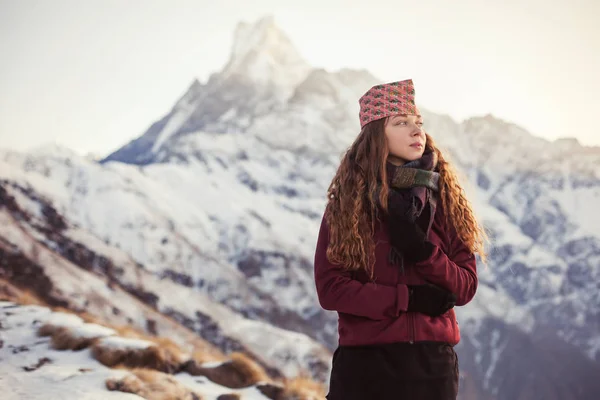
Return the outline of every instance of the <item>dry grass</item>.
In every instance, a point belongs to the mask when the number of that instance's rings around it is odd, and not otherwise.
[[[192,354],[191,358],[195,361],[200,364],[210,362],[224,362],[228,360],[222,353],[212,352],[208,352],[204,349],[195,349]]]
[[[181,365],[181,360],[178,355],[171,352],[171,350],[153,345],[146,348],[138,349],[116,348],[104,346],[99,342],[93,346],[92,351],[93,357],[105,366],[112,367],[119,365],[129,368],[146,368],[168,373],[173,373],[179,370]]]
[[[205,360],[213,360],[217,359],[219,353],[212,351],[208,348],[209,351],[195,351],[192,357],[187,353],[181,349],[180,345],[171,339],[166,337],[159,337],[151,335],[137,328],[127,325],[116,326],[116,325],[105,324],[105,326],[109,327],[117,332],[118,336],[126,338],[146,340],[154,343],[159,347],[165,349],[171,356],[171,358],[180,362],[196,356]]]
[[[201,363],[216,361],[228,362],[228,358],[224,356],[222,352],[213,346],[208,346],[203,342],[195,343],[194,349],[191,355],[181,349],[179,345],[170,338],[151,336],[140,330],[127,326],[111,327],[118,332],[119,336],[144,340],[152,342],[163,352],[167,360],[170,360],[172,364],[177,364],[182,366],[192,362]]]
[[[162,372],[171,373],[180,370],[181,366],[189,360],[189,355],[182,351],[179,345],[169,338],[151,336],[138,329],[128,326],[116,326],[109,324],[104,324],[96,318],[84,313],[75,313],[63,308],[56,307],[54,311],[74,314],[91,323],[96,323],[115,330],[120,337],[150,341],[156,345],[143,349],[115,348],[104,346],[95,338],[76,338],[68,328],[46,324],[42,325],[38,330],[38,336],[52,336],[52,346],[58,350],[79,350],[92,346],[92,355],[100,362],[109,367],[120,365],[129,368],[144,368],[155,369]],[[217,352],[208,353],[195,350],[194,357],[200,362],[213,361],[219,357]]]
[[[148,340],[144,337],[148,335],[141,332],[141,330],[128,325],[124,325],[122,326],[112,326],[112,330],[113,329],[122,337],[139,339],[143,339]]]
[[[117,362],[133,368],[153,368],[164,372],[175,371],[179,369],[181,365],[189,359],[189,355],[184,352],[179,345],[170,338],[151,336],[140,330],[129,326],[121,326],[119,327],[112,327],[121,337],[144,340],[154,343],[156,345],[145,349],[141,349],[131,351],[125,350],[112,351],[109,349],[98,349],[98,356],[110,363]],[[138,354],[143,351],[147,354]]]
[[[136,348],[129,349],[103,346],[99,338],[87,338],[75,337],[69,328],[45,324],[38,329],[38,336],[52,336],[52,346],[59,350],[79,350],[90,347],[94,358],[108,367],[130,370],[134,373],[121,379],[108,380],[106,384],[109,389],[137,394],[151,400],[194,400],[200,398],[169,375],[184,370],[193,375],[201,375],[220,385],[235,389],[252,386],[261,383],[265,386],[270,386],[273,382],[264,369],[247,355],[237,351],[227,356],[202,342],[197,343],[190,359],[185,362],[186,356],[177,343],[168,338],[156,337],[130,326],[116,326],[104,323],[97,318],[86,313],[77,313],[67,309],[56,307],[52,311],[76,314],[86,322],[99,324],[114,329],[120,337],[145,340],[155,344],[144,349]],[[323,400],[325,395],[324,386],[306,377],[299,377],[284,381],[284,388],[278,385],[273,393],[278,400]],[[235,393],[220,395],[217,400],[237,400],[241,397]],[[220,361],[221,365],[212,368],[202,367],[202,363]],[[33,302],[36,298],[32,296],[22,296]]]
[[[118,326],[109,326],[117,332],[120,337],[139,339],[153,342],[159,347],[167,349],[174,357],[182,362],[188,359],[192,359],[200,363],[212,361],[225,361],[227,359],[220,350],[202,340],[194,340],[190,344],[193,348],[191,354],[181,349],[180,345],[169,338],[163,337],[152,336],[141,330],[128,325]]]
[[[239,400],[241,399],[240,395],[235,393],[230,393],[232,394],[224,394],[219,396],[216,400]]]
[[[31,291],[27,289],[21,289],[15,286],[11,283],[4,279],[0,279],[0,300],[13,302],[22,305],[35,305],[46,306],[46,303]]]
[[[92,346],[92,355],[100,362],[109,367],[120,365],[129,368],[147,368],[169,373],[173,373],[179,370],[188,357],[174,341],[168,338],[159,338],[145,334],[141,331],[128,326],[118,327],[111,327],[109,323],[104,325],[115,329],[122,337],[146,340],[156,344],[143,349],[136,348],[130,349],[105,346],[95,338],[86,338],[76,337],[70,329],[66,327],[55,326],[47,323],[38,328],[38,336],[52,336],[51,342],[53,347],[58,350],[80,350]],[[203,359],[212,358],[203,353],[197,352],[196,356]],[[95,318],[91,317],[86,319],[92,323],[101,322]],[[69,312],[69,310],[56,308],[55,312]]]
[[[51,341],[53,348],[59,350],[81,350],[91,346],[98,340],[98,337],[90,338],[86,338],[75,336],[72,331],[68,328],[64,327],[59,327],[53,331]],[[41,326],[40,330],[45,327],[46,326]]]
[[[15,302],[19,304],[26,305],[34,305],[45,306],[46,304],[45,302],[40,299],[34,294],[30,291],[29,290],[25,290],[20,293]]]
[[[78,313],[70,309],[64,307],[58,306],[50,307],[50,309],[54,312],[70,314],[78,315]]]
[[[0,301],[8,301],[15,302],[18,296],[21,291],[13,285],[4,279],[0,279]]]
[[[307,377],[299,376],[285,381],[283,394],[283,398],[287,400],[325,400],[326,391],[325,387],[321,384]]]
[[[239,352],[235,352],[230,355],[231,361],[233,365],[241,374],[245,376],[248,382],[252,382],[249,384],[255,384],[259,382],[270,382],[271,380],[268,375],[262,367],[243,353]]]
[[[46,323],[44,324],[38,328],[37,335],[40,336],[49,336],[53,335],[55,331],[56,331],[61,328],[49,323]]]
[[[83,311],[76,311],[58,306],[50,307],[29,290],[18,288],[5,279],[0,279],[0,300],[10,301],[22,305],[34,304],[48,307],[54,312],[59,312],[77,315],[86,323],[94,323],[115,330],[120,337],[139,339],[151,341],[164,350],[157,351],[153,349],[150,355],[132,357],[127,354],[120,354],[113,357],[106,357],[102,354],[102,359],[111,361],[114,357],[132,365],[132,359],[136,361],[154,359],[151,365],[156,365],[160,368],[170,370],[176,365],[183,363],[187,359],[194,359],[201,363],[212,361],[224,360],[225,356],[219,349],[202,339],[191,334],[187,343],[193,350],[191,355],[184,352],[178,344],[168,338],[153,336],[142,330],[128,325],[118,326],[107,322],[98,317]],[[76,350],[91,346],[95,343],[96,339],[77,339],[68,334],[63,328],[49,324],[43,324],[38,330],[38,336],[52,336],[52,342],[56,349],[65,350],[69,349]],[[173,321],[174,326],[179,324]],[[143,367],[145,364],[135,366]]]
[[[137,328],[128,325],[116,326],[86,312],[79,312],[61,307],[50,307],[52,311],[78,315],[84,322],[97,324],[115,330],[120,337],[145,340],[152,342],[156,345],[143,349],[132,349],[104,347],[98,338],[88,338],[76,337],[68,327],[57,326],[47,323],[38,328],[38,336],[51,336],[52,347],[58,350],[79,350],[90,348],[95,359],[108,367],[130,369],[137,371],[153,370],[158,373],[175,373],[183,369],[194,375],[202,375],[214,382],[233,389],[251,386],[260,383],[272,383],[271,379],[262,367],[246,355],[239,352],[233,353],[227,357],[218,349],[203,340],[192,341],[191,344],[194,348],[191,357],[184,352],[179,345],[169,338],[152,336]],[[29,304],[46,305],[29,291],[18,289],[6,281],[0,280],[0,298],[20,304]],[[111,384],[139,390],[148,390],[148,386],[136,375]],[[214,368],[200,367],[202,363],[219,361],[224,364]],[[238,398],[236,392],[221,396],[223,400]],[[152,397],[153,399],[182,398],[187,397]]]
[[[236,389],[251,386],[260,382],[267,383],[271,382],[270,378],[261,366],[244,354],[239,352],[235,352],[230,355],[230,359],[215,367],[209,368],[201,366],[197,360],[192,360],[185,365],[185,371],[195,376],[205,376],[212,381],[223,386]]]
[[[173,359],[181,363],[190,356],[186,355],[181,349],[179,345],[169,338],[149,336],[145,338],[145,339],[154,343],[159,347],[163,349],[170,354]]]
[[[110,324],[108,324],[103,320],[97,317],[86,312],[81,312],[76,314],[85,322],[88,323],[92,323],[105,326],[111,328]]]
[[[132,373],[121,379],[108,379],[105,386],[110,390],[115,391],[119,391],[136,394],[148,400],[202,400],[200,396],[192,392],[170,375],[153,370],[143,369],[133,369]]]
[[[63,307],[57,306],[51,308],[53,312],[63,313],[68,314],[72,314],[78,316],[83,322],[87,323],[91,323],[104,326],[108,328],[115,329],[112,325],[101,318],[91,314],[85,311],[76,311]]]

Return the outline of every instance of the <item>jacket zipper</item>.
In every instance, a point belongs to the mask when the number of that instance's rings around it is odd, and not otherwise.
[[[411,333],[411,337],[410,344],[414,344],[415,340],[415,328],[414,313],[411,313],[411,319],[412,323],[411,326],[412,328]]]
[[[410,312],[409,314],[408,312],[409,335],[410,336],[409,341],[410,344],[414,344],[415,337],[414,324],[414,313]],[[401,254],[401,267],[402,275],[406,276],[406,273],[404,267],[404,254]]]

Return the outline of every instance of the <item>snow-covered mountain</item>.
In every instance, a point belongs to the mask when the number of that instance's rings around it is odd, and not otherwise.
[[[205,85],[196,80],[165,116],[151,126],[145,134],[107,157],[104,161],[118,161],[142,165],[169,160],[173,155],[170,151],[174,143],[183,136],[198,132],[207,132],[215,134],[245,134],[275,149],[279,148],[289,152],[294,150],[320,154],[334,154],[355,135],[356,116],[358,112],[358,98],[367,88],[376,83],[376,78],[366,71],[341,70],[333,73],[310,67],[297,52],[287,36],[276,24],[272,17],[265,17],[252,26],[241,22],[237,27],[230,60],[221,72],[212,74]]]
[[[3,206],[0,210],[0,255],[1,277],[34,290],[46,303],[78,310],[85,310],[108,320],[133,325],[150,332],[176,338],[183,344],[191,344],[196,341],[193,332],[223,351],[245,351],[253,355],[276,376],[295,376],[310,364],[315,366],[316,376],[327,374],[329,351],[305,335],[284,330],[255,319],[250,319],[207,297],[205,292],[193,289],[203,279],[207,280],[208,293],[228,299],[232,304],[244,302],[250,305],[258,293],[248,293],[249,286],[242,287],[238,282],[244,277],[240,272],[205,258],[199,259],[215,271],[216,281],[212,281],[208,274],[197,282],[187,275],[167,268],[159,272],[151,269],[111,243],[110,235],[100,237],[68,221],[39,194],[15,183],[18,178],[11,183],[0,182],[0,198]],[[73,209],[87,206],[70,202],[60,206]],[[53,183],[66,184],[53,180],[45,180],[50,191]],[[176,247],[186,240],[182,239],[173,241]],[[226,281],[228,285],[218,286],[219,281]],[[239,286],[237,293],[228,295],[225,291],[235,292]],[[42,192],[42,196],[48,196],[50,192]],[[55,193],[55,199],[61,195]]]
[[[167,316],[226,351],[241,346],[270,368],[292,376],[304,367],[317,379],[325,381],[337,335],[335,314],[319,308],[312,278],[312,258],[327,188],[343,151],[358,133],[358,97],[378,80],[366,71],[330,71],[309,67],[271,17],[252,24],[239,24],[228,64],[205,83],[194,82],[172,109],[138,138],[97,163],[62,148],[50,147],[26,153],[0,152],[0,178],[5,194],[15,205],[1,207],[0,241],[6,254],[21,254],[38,265],[59,292],[55,297],[100,313],[110,309],[86,304],[91,295],[104,292],[102,303],[132,308],[126,315],[143,328],[139,315],[143,304],[156,314]],[[588,373],[600,373],[600,214],[595,209],[600,193],[600,149],[582,146],[573,140],[550,141],[535,137],[519,127],[491,116],[475,117],[459,123],[446,116],[430,113],[422,106],[428,132],[464,175],[464,185],[493,239],[489,268],[479,267],[481,284],[473,302],[457,310],[463,338],[458,348],[462,372],[461,397],[467,399],[587,399],[596,389]],[[94,274],[83,286],[74,284],[81,268]],[[106,290],[110,284],[120,289],[122,300]],[[56,223],[52,233],[42,227]],[[141,304],[129,305],[133,295]]]

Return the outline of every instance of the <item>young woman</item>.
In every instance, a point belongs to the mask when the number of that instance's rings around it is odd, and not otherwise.
[[[478,223],[453,170],[431,138],[422,128],[423,120],[415,104],[412,79],[374,86],[359,99],[361,132],[344,156],[328,190],[328,201],[319,232],[314,261],[316,287],[320,304],[324,309],[338,311],[339,344],[334,353],[327,400],[343,400],[456,399],[458,390],[458,358],[453,348],[461,339],[453,307],[466,305],[474,297],[478,284],[475,253],[484,261],[483,243],[487,236]]]

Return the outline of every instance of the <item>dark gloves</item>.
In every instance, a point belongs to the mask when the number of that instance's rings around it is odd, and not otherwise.
[[[456,305],[456,296],[452,293],[433,284],[424,284],[422,285],[407,285],[409,290],[409,299],[407,311],[412,312],[419,312],[433,317],[443,314]]]

